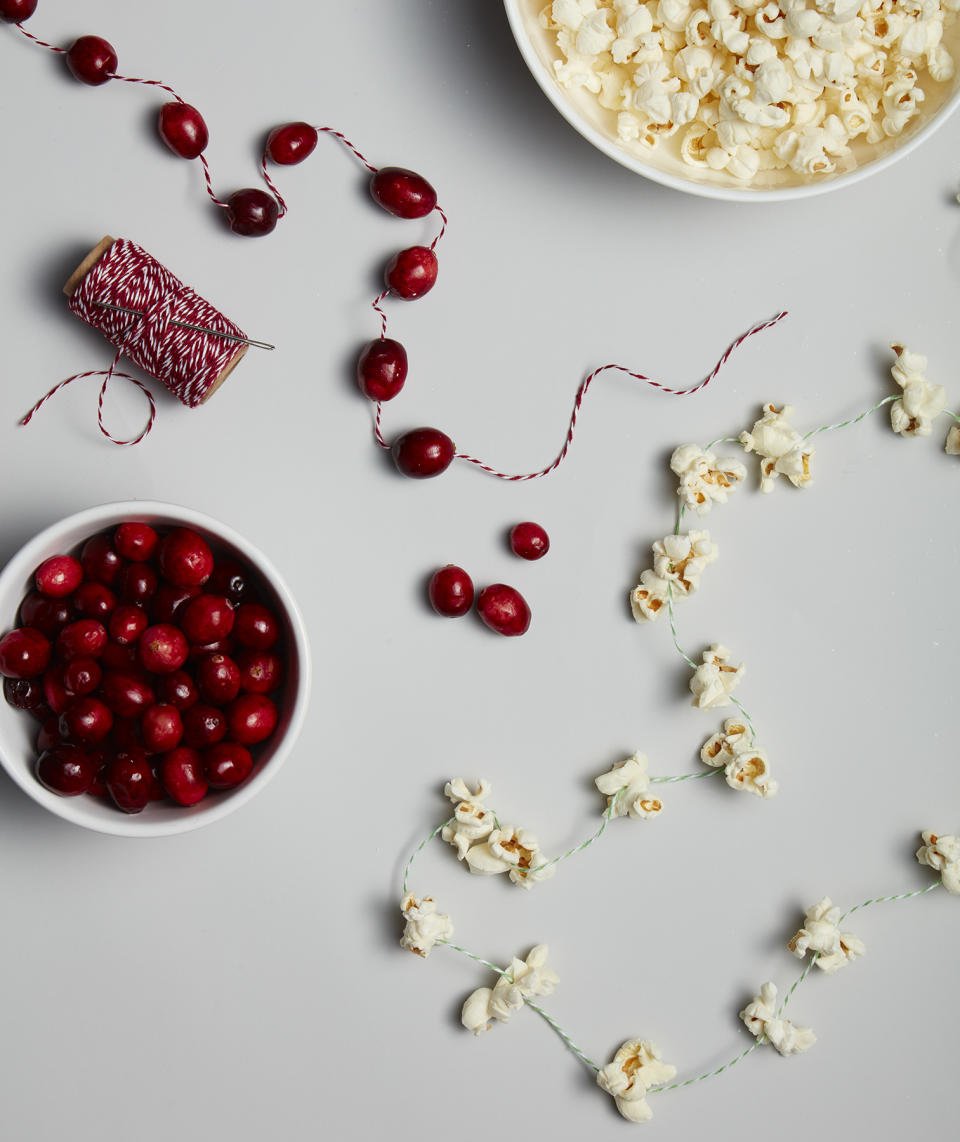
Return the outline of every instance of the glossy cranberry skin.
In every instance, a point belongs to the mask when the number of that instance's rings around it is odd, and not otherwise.
[[[247,188],[235,192],[227,201],[227,217],[229,228],[235,233],[242,236],[263,236],[273,231],[278,220],[279,210],[277,199],[271,194],[256,188]]]
[[[232,740],[246,746],[263,741],[273,733],[278,721],[278,712],[275,703],[268,697],[255,693],[244,693],[233,702],[227,709],[229,736]]]
[[[183,726],[180,713],[176,707],[171,704],[154,704],[145,711],[140,721],[140,731],[144,748],[150,753],[164,753],[178,746],[183,734]]]
[[[208,786],[204,774],[202,754],[196,750],[186,746],[180,746],[167,753],[161,758],[158,768],[158,773],[165,792],[178,804],[188,806],[198,803],[208,793]]]
[[[39,631],[31,627],[20,627],[8,632],[0,641],[0,675],[11,678],[32,678],[42,674],[50,662],[51,652],[50,640]]]
[[[248,778],[253,768],[252,755],[244,746],[236,742],[230,741],[219,743],[206,750],[203,756],[203,771],[211,788],[224,789],[236,787]]]
[[[199,699],[197,686],[193,678],[185,671],[179,670],[159,678],[156,682],[156,694],[161,703],[169,704],[181,711],[185,710],[196,704]]]
[[[80,562],[72,556],[64,555],[55,555],[45,560],[35,571],[35,583],[37,591],[50,598],[62,598],[72,594],[83,580],[83,570]]]
[[[93,579],[107,586],[112,586],[123,567],[123,562],[113,547],[110,537],[106,535],[97,535],[88,540],[81,549],[80,560],[83,572],[87,579]]]
[[[407,432],[395,439],[391,447],[391,455],[398,470],[405,476],[416,479],[431,478],[444,472],[453,461],[456,449],[452,440],[441,431],[431,427],[422,427]]]
[[[150,603],[150,611],[154,620],[158,622],[171,622],[186,602],[193,598],[201,592],[201,587],[197,586],[189,587],[176,587],[162,582]]]
[[[93,693],[99,685],[102,679],[102,669],[99,663],[93,657],[77,657],[66,663],[63,668],[62,675],[62,684],[67,696],[80,697]]]
[[[393,294],[404,300],[414,300],[423,296],[432,289],[437,279],[438,263],[436,255],[429,247],[415,246],[400,251],[389,261],[385,269],[385,283]]]
[[[283,664],[279,655],[272,651],[261,651],[250,649],[241,650],[236,660],[239,670],[239,688],[246,692],[267,694],[278,688],[283,678]]]
[[[422,176],[408,169],[397,167],[382,167],[371,177],[370,192],[375,202],[392,215],[405,219],[413,219],[425,217],[436,207],[437,197],[435,190]]]
[[[69,624],[62,629],[56,641],[56,651],[60,659],[66,661],[76,658],[96,658],[100,656],[107,644],[107,633],[104,625],[95,619],[83,618]]]
[[[114,721],[113,713],[104,702],[93,696],[78,697],[64,710],[59,719],[59,732],[63,738],[76,743],[91,745],[103,742],[112,729]]]
[[[274,129],[269,135],[266,144],[266,154],[277,165],[294,165],[304,160],[314,151],[318,141],[318,133],[315,128],[304,122],[293,122]]]
[[[269,650],[278,640],[281,629],[274,615],[263,605],[255,602],[249,602],[240,605],[236,610],[232,634],[235,641],[241,646],[258,650]]]
[[[451,564],[438,569],[431,577],[428,584],[428,598],[436,613],[445,617],[459,617],[468,612],[472,606],[474,598],[474,585],[471,578],[466,571],[458,566]]]
[[[225,559],[217,562],[213,572],[206,585],[210,592],[223,595],[235,606],[242,602],[249,589],[249,574],[245,566],[238,561],[230,559]]]
[[[524,634],[529,627],[531,619],[531,613],[528,605],[522,595],[513,587],[503,584],[492,584],[481,590],[478,599],[478,613],[486,626],[497,633],[506,636],[518,636]]]
[[[362,392],[372,401],[390,401],[402,390],[408,371],[408,359],[403,345],[392,339],[384,337],[370,342],[362,350],[357,363],[357,381]]]
[[[202,116],[196,108],[188,104],[172,100],[161,107],[158,119],[158,130],[161,138],[174,154],[189,160],[196,158],[203,152],[209,141],[208,129]]]
[[[117,716],[127,718],[138,718],[154,701],[154,691],[141,673],[130,670],[106,670],[101,685],[100,696]]]
[[[36,710],[44,701],[42,682],[36,678],[25,679],[8,677],[3,680],[3,693],[7,703],[17,709],[28,711]]]
[[[109,617],[107,628],[110,639],[121,645],[127,645],[135,643],[149,624],[146,612],[141,608],[133,604],[120,604]]]
[[[159,563],[162,576],[170,584],[177,587],[201,587],[213,572],[214,562],[209,545],[197,532],[186,528],[175,528],[164,537],[159,546]]]
[[[12,23],[21,23],[33,15],[36,9],[38,0],[0,0],[0,20]]]
[[[20,606],[19,616],[21,625],[35,628],[48,637],[54,637],[63,626],[71,620],[73,612],[69,601],[62,599],[50,599],[34,590],[26,596]]]
[[[149,761],[144,751],[136,746],[129,749],[120,751],[107,765],[104,772],[104,781],[108,792],[117,806],[125,812],[132,814],[141,812],[151,798],[153,775]]]
[[[45,703],[53,715],[58,716],[63,713],[72,700],[63,683],[63,669],[58,665],[49,667],[43,676],[42,683]]]
[[[201,699],[205,702],[216,705],[224,705],[236,698],[240,688],[240,670],[234,660],[225,654],[214,653],[204,656],[196,665],[196,681]]]
[[[186,638],[179,628],[171,624],[155,624],[144,631],[137,644],[137,652],[140,663],[147,670],[153,673],[164,674],[179,670],[187,660],[189,648]]]
[[[227,718],[223,711],[211,705],[198,702],[182,713],[184,732],[183,740],[185,745],[198,749],[204,749],[222,740],[227,735]]]
[[[234,608],[226,596],[207,593],[201,593],[188,602],[179,616],[178,623],[189,641],[195,644],[206,644],[226,638],[234,627]]]
[[[118,57],[112,46],[105,40],[97,36],[87,35],[78,38],[68,50],[66,54],[67,66],[76,79],[88,85],[97,86],[106,83],[116,71],[118,64]]]
[[[113,591],[104,584],[94,581],[86,581],[79,586],[71,598],[71,604],[74,612],[81,616],[101,620],[105,622],[117,605],[117,599]]]
[[[127,522],[118,526],[113,535],[113,545],[118,556],[132,562],[145,562],[153,557],[159,542],[159,535],[150,525],[138,522]]]
[[[85,750],[71,744],[56,744],[43,751],[38,759],[36,771],[38,780],[46,788],[62,796],[76,796],[87,792],[93,784],[98,771],[98,762]]]
[[[509,534],[509,542],[512,552],[519,557],[531,561],[540,559],[549,551],[550,541],[547,533],[543,527],[534,522],[527,521],[514,525]]]
[[[116,582],[116,588],[122,600],[133,605],[145,606],[153,597],[158,590],[159,580],[157,573],[151,565],[144,563],[129,563],[121,571]]]

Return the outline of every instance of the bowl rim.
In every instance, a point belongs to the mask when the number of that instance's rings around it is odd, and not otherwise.
[[[212,516],[171,502],[152,500],[131,500],[106,503],[79,510],[47,526],[25,544],[0,569],[0,599],[12,580],[18,584],[18,591],[44,557],[47,548],[65,533],[88,527],[90,536],[122,521],[133,520],[175,526],[193,526],[241,552],[274,591],[287,615],[299,675],[285,733],[261,771],[214,802],[195,806],[157,820],[116,812],[116,819],[87,816],[85,797],[62,797],[44,788],[29,770],[10,761],[0,745],[0,764],[14,783],[43,808],[76,825],[102,833],[119,836],[153,837],[174,835],[192,831],[224,818],[246,803],[273,778],[289,754],[304,724],[311,688],[311,658],[304,620],[294,597],[281,574],[263,552],[235,530]]]
[[[572,104],[554,78],[546,69],[528,33],[525,6],[529,0],[503,0],[507,19],[520,53],[537,84],[563,118],[590,143],[613,160],[640,176],[679,191],[701,197],[738,202],[777,202],[811,197],[852,185],[887,168],[925,141],[949,118],[960,102],[960,85],[926,124],[911,134],[908,139],[887,153],[832,178],[793,186],[761,189],[715,186],[686,179],[648,164],[593,127]]]

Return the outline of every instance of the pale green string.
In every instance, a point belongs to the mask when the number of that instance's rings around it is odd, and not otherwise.
[[[402,898],[406,896],[408,892],[408,880],[409,874],[415,859],[428,843],[432,840],[446,827],[454,822],[456,818],[452,817],[435,828],[428,836],[423,839],[410,856],[404,868],[402,876],[401,895]]]
[[[825,432],[843,428],[857,424],[882,407],[900,398],[896,394],[886,397],[867,410],[852,418],[839,422],[819,427],[809,431],[801,438],[805,440],[815,435]]]

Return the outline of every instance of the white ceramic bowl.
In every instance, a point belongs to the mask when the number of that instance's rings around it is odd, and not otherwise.
[[[934,84],[924,72],[921,81],[927,95],[919,113],[901,135],[871,147],[855,139],[852,146],[858,165],[851,170],[817,178],[799,175],[790,170],[761,172],[748,185],[729,174],[693,168],[671,153],[665,142],[653,153],[619,141],[616,133],[615,112],[602,108],[591,93],[563,88],[554,78],[553,61],[562,58],[550,31],[541,26],[537,17],[550,0],[504,0],[507,17],[521,54],[539,86],[564,118],[595,147],[627,168],[651,180],[682,191],[708,197],[742,201],[782,200],[814,195],[851,184],[888,167],[928,138],[960,103],[960,68],[950,83]],[[944,43],[960,63],[960,17],[945,30]]]
[[[46,790],[35,777],[37,721],[0,699],[0,762],[9,775],[33,800],[60,817],[87,828],[116,835],[153,837],[191,831],[228,815],[255,795],[275,774],[291,750],[304,720],[310,688],[309,650],[302,617],[285,582],[263,553],[230,528],[194,510],[160,502],[130,501],[91,507],[52,525],[24,546],[0,572],[0,632],[15,627],[19,603],[32,587],[32,576],[38,564],[53,554],[74,552],[86,539],[126,521],[145,522],[159,529],[185,525],[203,535],[215,550],[240,559],[254,570],[264,601],[282,621],[286,661],[284,686],[279,701],[280,723],[272,736],[255,750],[255,768],[247,781],[231,790],[213,791],[194,807],[181,807],[167,800],[150,802],[141,814],[126,815],[108,800],[88,795],[63,797]]]

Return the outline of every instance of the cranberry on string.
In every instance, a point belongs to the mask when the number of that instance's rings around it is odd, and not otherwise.
[[[208,145],[209,135],[205,121],[197,109],[189,104],[177,101],[172,101],[162,105],[158,118],[158,130],[161,138],[176,155],[191,160],[198,157]]]
[[[383,402],[393,399],[402,389],[408,372],[407,354],[402,344],[390,338],[383,337],[368,343],[361,352],[357,365],[357,381],[362,392],[372,401]]]
[[[415,300],[423,296],[432,289],[437,279],[438,261],[432,248],[421,246],[415,246],[400,251],[386,264],[384,276],[386,285],[393,294],[405,300]]]
[[[403,219],[417,219],[429,215],[437,206],[437,195],[432,186],[421,176],[413,171],[397,167],[383,167],[376,171],[371,178],[370,191],[375,202],[388,212]]]
[[[11,23],[21,23],[33,15],[36,9],[38,0],[0,0],[0,20]]]
[[[439,430],[429,427],[421,427],[407,432],[396,438],[390,449],[396,467],[403,475],[416,479],[432,478],[446,470],[454,459],[456,452],[454,443],[448,436]]]
[[[101,37],[86,35],[78,38],[66,52],[66,63],[73,76],[82,83],[93,86],[103,85],[115,75],[118,64],[118,56],[111,44]]]
[[[266,157],[278,165],[295,165],[306,159],[316,147],[319,136],[315,128],[304,122],[295,122],[274,129],[268,136],[265,151]]]
[[[245,188],[234,193],[227,201],[227,218],[229,227],[234,233],[244,236],[263,236],[270,233],[275,229],[279,215],[279,203],[273,195],[257,188]]]

